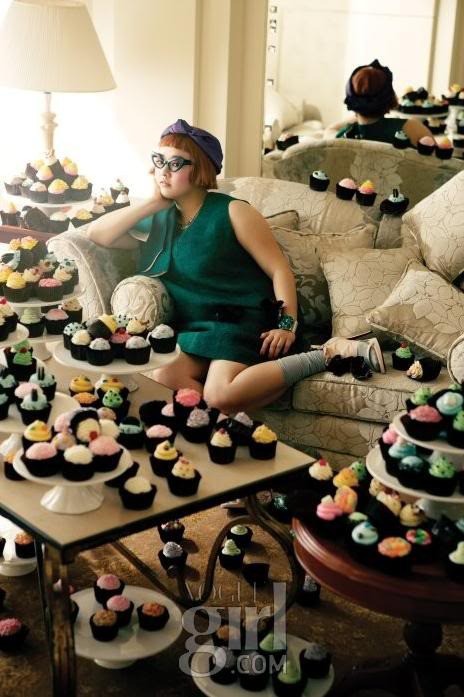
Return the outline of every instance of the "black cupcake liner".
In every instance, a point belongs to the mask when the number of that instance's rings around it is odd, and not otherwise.
[[[408,413],[400,418],[407,433],[413,438],[419,440],[428,441],[435,440],[438,436],[443,426],[443,421],[437,423],[421,422],[411,418]]]
[[[105,485],[111,488],[118,488],[122,487],[125,482],[130,478],[136,476],[139,470],[140,466],[137,462],[133,462],[132,464],[126,471],[114,478],[105,482]]]
[[[448,160],[452,158],[453,154],[453,148],[441,148],[437,146],[435,149],[435,154],[438,159],[444,160]]]
[[[34,541],[24,544],[20,544],[15,541],[14,543],[15,549],[15,553],[18,558],[25,559],[35,558],[35,545]]]
[[[29,333],[29,338],[36,338],[43,335],[45,328],[45,321],[43,318],[38,322],[36,322],[22,325],[28,329]]]
[[[377,193],[368,193],[370,194],[363,193],[356,189],[356,200],[358,203],[360,205],[369,207],[374,205]]]
[[[140,419],[147,429],[148,428],[153,425],[163,423],[159,420],[161,409],[168,403],[164,400],[151,400],[153,401],[144,402],[139,408],[139,415]]]
[[[160,459],[151,454],[149,457],[151,468],[154,474],[160,477],[165,478],[171,473],[172,469],[177,461],[178,460],[178,456],[174,459],[170,460],[166,460]]]
[[[310,189],[316,191],[320,192],[324,192],[327,190],[330,183],[330,179],[321,180],[316,178],[311,174],[309,178],[309,185]]]
[[[195,428],[184,425],[182,428],[182,434],[185,439],[189,442],[196,443],[206,443],[210,434],[211,430],[210,424]]]
[[[246,534],[242,535],[238,535],[234,533],[230,530],[227,534],[227,538],[233,540],[240,549],[244,549],[248,547],[251,541],[253,535],[253,531],[250,527],[246,526],[247,530]]]
[[[115,589],[108,589],[100,588],[97,584],[97,580],[95,580],[93,585],[95,597],[96,601],[100,604],[106,607],[106,603],[110,597],[123,594],[125,586],[125,582],[119,578],[120,582],[119,588]]]
[[[414,353],[410,358],[404,358],[397,356],[394,351],[392,354],[392,367],[397,370],[405,371],[414,363],[415,359]]]
[[[91,480],[94,474],[94,469],[93,464],[89,464],[85,465],[81,464],[74,464],[67,462],[64,458],[62,465],[62,477],[70,481],[84,481]]]
[[[216,464],[224,465],[232,463],[234,461],[236,453],[236,445],[234,442],[231,446],[227,447],[216,446],[208,442],[207,446],[210,459]]]
[[[57,456],[55,456],[46,460],[36,460],[28,458],[25,453],[23,453],[22,460],[25,466],[32,475],[36,477],[48,477],[56,475],[60,471],[61,459]]]
[[[155,450],[158,445],[167,440],[173,445],[177,434],[177,432],[171,428],[172,435],[169,437],[148,437],[145,432],[144,440],[144,444],[146,451],[153,455]]]
[[[133,494],[125,489],[123,485],[119,490],[119,494],[124,507],[130,510],[143,510],[151,507],[153,503],[157,490],[156,486],[152,484],[150,493],[148,492],[137,494]]]
[[[176,349],[177,337],[175,334],[173,337],[168,338],[156,339],[149,336],[149,341],[152,348],[155,353],[159,353],[163,354],[172,352]]]
[[[159,560],[163,569],[167,570],[172,567],[176,567],[177,569],[181,569],[185,567],[188,555],[188,553],[183,549],[181,555],[176,557],[166,557],[163,552],[163,550],[159,550],[158,555]]]
[[[47,406],[42,409],[36,410],[28,410],[24,409],[21,405],[18,408],[23,424],[28,425],[32,423],[36,420],[47,422],[50,415],[51,409],[51,404],[48,402]]]
[[[145,347],[133,349],[128,349],[127,346],[124,349],[123,354],[125,359],[128,364],[138,365],[142,365],[149,362],[151,349],[150,344]]]
[[[380,211],[387,214],[394,215],[399,215],[403,214],[406,210],[409,204],[409,198],[405,197],[404,201],[400,202],[392,202],[388,199],[383,200],[380,205]]]
[[[19,650],[22,646],[26,637],[29,633],[29,629],[26,625],[22,624],[18,632],[14,634],[1,636],[0,639],[0,650],[6,652],[11,652]]]
[[[87,346],[80,345],[74,344],[71,341],[71,356],[76,360],[82,361],[86,361],[87,351]]]
[[[84,201],[90,198],[92,190],[92,184],[89,183],[88,187],[81,189],[72,188],[71,185],[69,190],[71,195],[71,199],[74,201]]]
[[[86,354],[86,360],[92,365],[98,366],[102,366],[107,365],[111,363],[113,359],[113,354],[111,349],[98,350],[87,347]]]
[[[183,538],[185,530],[185,527],[181,522],[178,528],[163,529],[161,525],[158,525],[158,531],[160,538],[163,543],[172,542],[180,543]]]
[[[422,155],[429,156],[433,154],[435,150],[435,146],[434,145],[428,146],[430,145],[425,145],[419,142],[417,144],[417,152]]]
[[[118,436],[117,440],[125,449],[131,450],[140,449],[144,447],[144,440],[145,438],[143,430],[139,433],[124,433],[120,432]]]
[[[299,657],[300,667],[302,672],[307,678],[314,679],[318,679],[325,678],[329,672],[331,664],[331,654],[327,653],[322,659],[309,659],[304,656],[305,651],[304,649],[300,652]]]
[[[246,562],[246,559],[242,566],[242,573],[245,580],[251,585],[255,585],[258,587],[262,587],[268,583],[269,579],[270,564],[266,562]]]
[[[354,189],[347,187],[341,186],[338,182],[336,185],[336,197],[342,200],[352,200],[355,194],[356,189]]]
[[[116,610],[112,610],[116,613],[117,619],[118,628],[124,627],[129,625],[131,620],[132,615],[134,608],[134,604],[131,600],[129,607],[125,610],[118,611]],[[107,609],[107,600],[104,604],[105,609]]]
[[[108,642],[113,640],[117,637],[119,628],[117,620],[114,625],[106,626],[99,626],[94,624],[93,620],[94,614],[90,618],[89,622],[93,638],[98,641],[104,642]]]
[[[110,472],[117,468],[121,457],[124,450],[120,449],[117,453],[110,455],[93,455],[93,464],[95,472]]]
[[[45,302],[50,302],[54,301],[58,302],[62,299],[64,294],[62,285],[57,287],[43,287],[38,285],[36,292],[37,298]]]
[[[240,554],[234,555],[230,555],[224,554],[222,550],[221,550],[218,555],[219,562],[222,567],[228,570],[236,570],[241,569],[243,562],[244,555],[244,551],[241,550]]]
[[[438,496],[447,497],[454,494],[458,481],[457,474],[451,478],[446,479],[432,476],[429,472],[425,477],[424,488],[430,494]]]
[[[201,478],[201,474],[195,469],[195,477],[188,479],[175,476],[170,473],[167,477],[168,486],[171,493],[176,496],[185,497],[191,496],[197,493]]]
[[[393,143],[394,147],[398,149],[405,149],[409,147],[410,147],[410,142],[409,138],[407,139],[400,139],[394,138]]]
[[[157,631],[163,629],[169,620],[170,616],[169,611],[165,606],[163,614],[156,616],[147,615],[143,613],[143,605],[137,606],[137,611],[139,626],[142,629],[146,631]]]
[[[270,443],[258,443],[251,438],[249,446],[249,452],[251,457],[255,459],[264,460],[275,458],[277,445],[277,441],[273,441]]]
[[[9,288],[5,283],[4,291],[4,295],[7,300],[13,303],[16,302],[27,302],[30,296],[30,290],[27,285],[23,288],[17,289]]]

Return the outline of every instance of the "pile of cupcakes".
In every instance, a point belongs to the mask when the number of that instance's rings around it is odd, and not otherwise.
[[[401,342],[392,354],[392,367],[396,370],[403,371],[411,379],[420,382],[426,382],[435,380],[438,376],[441,370],[442,365],[440,361],[426,356],[417,356],[414,351],[407,342]]]
[[[12,616],[2,616],[0,620],[0,650],[7,653],[18,651],[22,646],[26,637],[29,633],[29,629],[19,618]],[[23,531],[18,531],[13,539],[14,553],[18,559],[31,559],[35,558],[35,546],[34,537]],[[4,603],[6,596],[6,591],[0,587],[0,613],[3,614],[6,609]],[[4,560],[4,552],[7,540],[0,536],[0,561]]]
[[[102,642],[111,642],[118,636],[119,630],[127,627],[131,624],[134,608],[136,612],[138,625],[138,630],[149,631],[158,631],[164,628],[170,619],[168,607],[155,602],[146,602],[141,604],[136,608],[128,596],[124,594],[125,582],[114,574],[108,573],[100,576],[95,580],[93,588],[96,602],[102,607],[90,615],[89,624],[93,638]],[[73,601],[77,608],[74,619],[76,618],[79,610],[78,604]]]
[[[74,260],[64,258],[60,263],[53,253],[48,253],[44,243],[28,236],[21,239],[10,240],[8,251],[1,256],[0,271],[0,292],[11,303],[23,303],[32,298],[36,298],[45,302],[58,301],[62,300],[63,296],[72,294],[79,281],[78,269]]]
[[[8,339],[9,335],[16,330],[19,319],[18,315],[9,304],[5,297],[0,297],[0,341],[4,341]]]
[[[238,627],[225,621],[212,633],[213,650],[209,660],[209,677],[215,683],[222,685],[233,685],[237,682],[241,689],[251,692],[263,691],[270,684],[277,697],[298,697],[303,694],[309,680],[315,680],[327,677],[331,664],[331,655],[324,645],[309,641],[296,657],[288,644],[287,636],[278,632],[270,618],[251,618],[244,619]]]
[[[30,423],[26,413],[34,414],[38,413],[43,416],[46,410],[46,419],[50,413],[51,403],[54,398],[56,389],[56,381],[54,376],[45,371],[44,367],[38,367],[28,340],[25,340],[3,350],[8,366],[0,366],[0,419],[7,419],[9,407],[13,404],[17,405],[25,424]],[[23,404],[24,399],[27,403]]]
[[[88,362],[93,365],[103,366],[109,364],[116,359],[121,359],[132,365],[142,365],[150,361],[151,351],[155,353],[168,353],[175,350],[177,338],[175,330],[167,325],[161,324],[150,330],[148,323],[136,317],[131,317],[124,314],[115,315],[103,314],[84,323],[78,321],[68,325],[63,332],[64,346],[75,360]]]
[[[375,479],[371,479],[363,461],[356,461],[335,474],[328,462],[322,459],[312,464],[309,469],[309,490],[304,493],[305,507],[295,512],[298,516],[309,520],[316,532],[323,537],[340,539],[354,559],[391,575],[405,575],[411,571],[412,565],[443,559],[449,577],[456,579],[460,570],[458,561],[464,552],[456,542],[452,549],[443,547],[433,530],[433,524],[416,503],[404,502],[396,491],[388,488]],[[464,541],[464,519],[455,523],[457,542]],[[390,430],[387,437],[380,442],[387,446],[391,434]]]
[[[411,87],[407,87],[403,95],[400,100],[398,107],[399,111],[406,114],[417,114],[432,115],[441,113],[444,114],[448,112],[448,105],[453,102],[448,98],[442,97],[437,97],[430,95],[424,87],[419,87],[416,91]]]
[[[359,205],[366,206],[373,206],[377,195],[374,184],[371,180],[366,180],[358,186],[354,180],[350,178],[345,178],[336,183],[336,195],[339,199],[346,200],[351,200],[356,194],[356,200]],[[312,172],[309,178],[309,185],[312,190],[320,192],[325,192],[330,184],[330,179],[324,171],[317,170]]]

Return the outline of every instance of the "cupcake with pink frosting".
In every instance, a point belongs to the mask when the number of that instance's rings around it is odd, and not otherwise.
[[[41,278],[37,285],[36,294],[39,299],[45,302],[60,301],[63,296],[63,286],[62,282],[54,278]]]
[[[336,183],[336,195],[339,199],[346,200],[352,200],[354,195],[357,189],[357,184],[353,179],[349,178],[344,178]]]
[[[13,617],[7,617],[0,620],[0,650],[7,652],[18,650],[22,645],[29,631],[28,627],[18,619]]]
[[[110,472],[117,468],[122,454],[122,449],[119,443],[111,436],[101,435],[90,441],[89,448],[93,456],[93,463],[95,471],[100,472]]]
[[[30,446],[25,452],[22,457],[25,466],[32,475],[38,477],[49,477],[57,474],[60,466],[60,460],[57,449],[52,443],[46,442],[37,442]]]
[[[373,206],[377,195],[375,189],[373,182],[370,180],[365,180],[358,188],[356,191],[356,199],[359,204],[365,206]]]
[[[382,456],[385,462],[386,462],[389,456],[388,453],[389,448],[395,443],[398,438],[398,434],[391,424],[384,429],[384,430],[378,441]]]
[[[157,447],[157,446],[166,441],[168,441],[172,444],[174,443],[177,432],[170,427],[162,424],[155,424],[147,429],[145,433],[145,447],[149,453],[153,453]]]
[[[118,626],[123,627],[129,625],[134,607],[134,603],[125,596],[123,595],[113,595],[104,603],[104,607],[108,610],[115,612],[117,616]]]
[[[112,596],[122,595],[126,583],[117,576],[113,574],[104,574],[96,579],[94,582],[94,590],[96,601],[102,605],[105,606]]]
[[[407,414],[400,418],[408,435],[419,440],[429,441],[437,438],[444,424],[443,418],[437,409],[428,405],[421,405],[412,410]]]
[[[440,136],[435,139],[436,145],[435,149],[435,153],[438,158],[443,160],[450,159],[453,154],[453,145],[450,139],[446,136]]]
[[[436,144],[434,138],[430,136],[424,136],[418,141],[417,146],[417,150],[419,154],[429,156],[434,153]]]
[[[69,316],[64,310],[57,308],[52,308],[46,313],[44,317],[45,323],[45,327],[48,333],[54,335],[61,335],[65,327],[69,320]]]
[[[205,404],[199,392],[190,388],[183,388],[174,392],[173,403],[174,413],[180,424],[185,424],[192,410],[196,407],[201,408],[205,408]]]
[[[334,537],[341,533],[343,529],[343,510],[334,500],[331,495],[325,495],[316,507],[315,520],[317,530],[321,535],[329,537]]]
[[[182,430],[182,434],[187,441],[195,443],[205,443],[207,440],[211,429],[209,412],[205,409],[201,409],[195,406],[190,413]]]

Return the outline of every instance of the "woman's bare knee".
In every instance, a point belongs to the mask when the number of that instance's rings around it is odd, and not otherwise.
[[[219,409],[219,411],[225,414],[235,413],[240,410],[241,406],[234,397],[229,386],[210,386],[206,385],[203,394],[203,396],[209,407]]]

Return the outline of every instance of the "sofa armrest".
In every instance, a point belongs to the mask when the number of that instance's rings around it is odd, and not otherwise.
[[[447,368],[451,378],[455,382],[460,383],[464,382],[464,334],[461,334],[453,343],[448,351],[447,362]]]
[[[112,292],[120,280],[134,274],[136,269],[137,252],[129,252],[125,250],[110,249],[99,246],[87,238],[85,228],[81,231],[68,231],[49,239],[47,247],[55,254],[58,259],[70,258],[75,260],[79,271],[79,284],[83,292],[80,301],[83,307],[85,317],[89,318],[111,310],[110,303]]]

